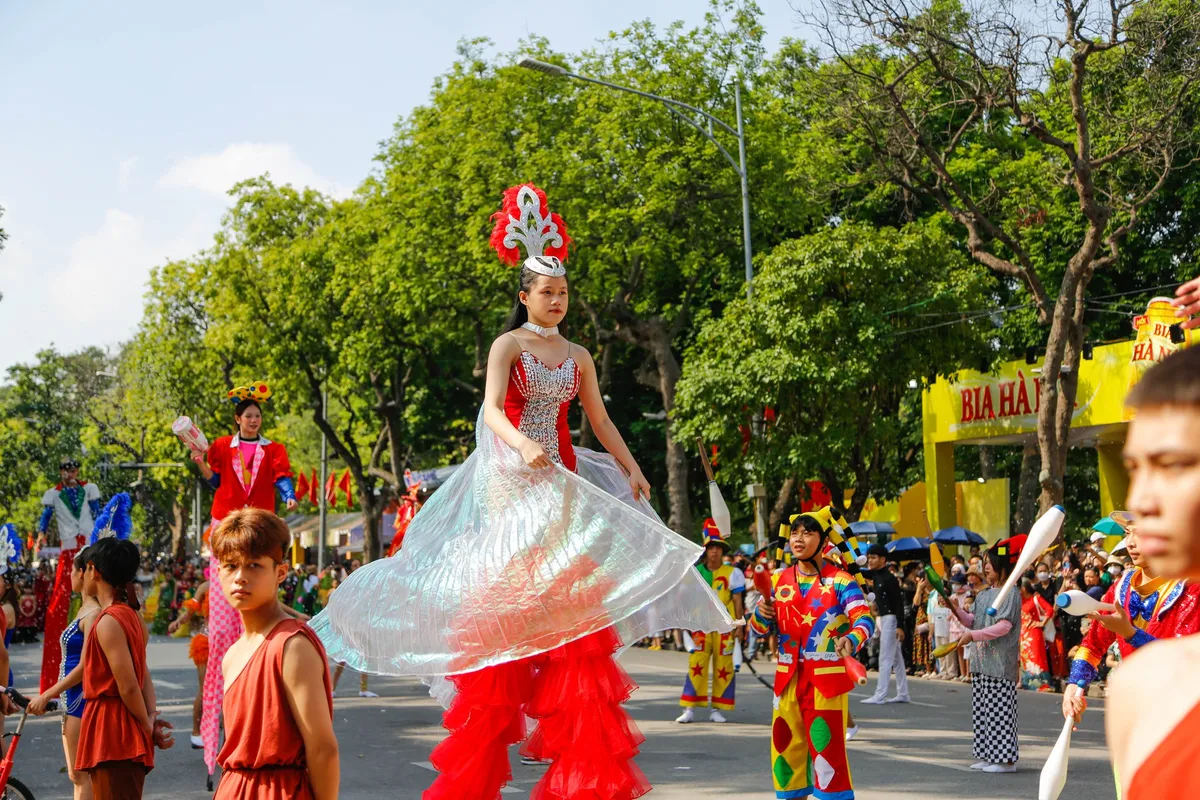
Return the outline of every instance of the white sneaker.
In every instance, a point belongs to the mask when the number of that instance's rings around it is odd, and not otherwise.
[[[990,764],[982,768],[982,771],[988,773],[1016,773],[1016,763],[1011,763],[1009,764]]]
[[[362,690],[364,691],[359,691],[358,696],[362,698],[376,698],[380,696],[378,694],[368,690]]]
[[[910,703],[910,697],[906,695],[902,696],[900,695],[885,699],[884,702],[889,704],[894,703]]]
[[[856,725],[847,728],[845,732],[845,741],[850,741],[855,738],[859,731],[859,727]]]
[[[693,723],[694,719],[694,713],[692,708],[686,708],[680,716],[675,721],[676,723],[683,724]]]
[[[546,765],[551,762],[541,761],[530,757],[522,756],[521,759],[521,763],[526,766],[533,766]]]
[[[870,696],[872,697],[865,698],[860,701],[863,704],[873,705],[884,704],[886,700],[874,696]]]
[[[195,735],[191,735],[190,738],[191,747],[194,749],[203,749],[204,745],[204,740],[202,736]]]
[[[980,761],[971,765],[969,769],[976,770],[983,770],[987,767],[991,765],[991,762],[984,761]]]
[[[710,714],[709,718],[711,722],[718,723],[725,723],[728,721],[721,712],[717,709],[713,709]]]

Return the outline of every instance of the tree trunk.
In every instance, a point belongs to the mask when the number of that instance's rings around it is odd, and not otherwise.
[[[774,532],[785,522],[785,515],[792,504],[796,493],[797,481],[794,476],[789,476],[784,481],[780,488],[779,492],[768,517],[768,539],[774,536]]]
[[[170,528],[171,538],[170,551],[174,560],[178,561],[183,558],[187,545],[187,534],[190,515],[187,510],[177,501],[172,503]]]
[[[989,480],[995,477],[995,452],[993,447],[987,445],[983,445],[979,447],[980,477],[985,480]]]
[[[360,496],[360,504],[363,514],[364,549],[363,558],[364,564],[379,558],[381,553],[381,524],[385,501],[385,496],[376,497],[372,494]]]
[[[1038,487],[1038,473],[1040,462],[1038,447],[1031,442],[1023,448],[1021,467],[1018,483],[1018,496],[1014,522],[1014,534],[1027,533],[1037,516]]]
[[[1090,226],[1084,244],[1068,266],[1054,310],[1041,379],[1040,404],[1038,410],[1038,440],[1041,465],[1038,480],[1041,489],[1039,499],[1040,510],[1044,514],[1051,506],[1063,504],[1064,478],[1070,428],[1077,393],[1079,362],[1082,348],[1084,307],[1083,298],[1091,275],[1090,264],[1099,246],[1100,229]]]
[[[649,352],[653,359],[656,370],[657,385],[667,417],[665,430],[667,479],[668,517],[667,525],[681,535],[692,537],[693,520],[689,502],[688,448],[673,436],[671,426],[676,388],[682,369],[671,348],[672,337],[667,324],[662,318],[639,319],[633,316],[626,305],[615,304],[608,309],[617,320],[616,336]]]
[[[661,335],[656,337],[652,344],[654,354],[657,361],[661,396],[667,416],[667,424],[665,428],[669,515],[668,526],[686,538],[693,534],[693,522],[689,499],[688,448],[673,435],[671,427],[675,397],[675,389],[681,373],[680,365],[672,352],[665,331],[660,331]]]
[[[612,360],[614,347],[611,343],[603,346],[603,350],[601,354],[598,377],[598,388],[602,398],[606,393],[611,383]],[[583,413],[580,428],[579,446],[595,449],[595,436],[589,418]]]

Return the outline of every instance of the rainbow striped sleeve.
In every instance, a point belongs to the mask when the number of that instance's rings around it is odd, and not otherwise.
[[[870,612],[869,604],[857,582],[847,573],[840,571],[834,580],[840,604],[844,610],[851,628],[847,636],[853,642],[856,653],[870,638],[876,629],[874,619]]]

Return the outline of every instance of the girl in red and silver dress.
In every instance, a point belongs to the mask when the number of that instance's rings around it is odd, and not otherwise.
[[[648,792],[650,783],[632,762],[643,739],[620,706],[636,687],[613,658],[621,644],[665,628],[730,631],[733,621],[693,567],[701,549],[664,526],[648,504],[648,483],[605,409],[590,353],[560,335],[558,328],[568,309],[568,284],[563,262],[570,241],[560,216],[547,213],[545,193],[527,183],[507,190],[491,240],[504,263],[518,264],[520,243],[529,254],[522,264],[518,302],[506,331],[491,346],[484,402],[476,429],[477,449],[412,519],[399,554],[355,570],[312,623],[333,659],[359,671],[433,678],[435,696],[454,695],[443,722],[451,734],[433,751],[432,762],[442,774],[425,794],[426,800],[494,800],[510,777],[507,745],[526,739],[525,716],[538,722],[521,753],[551,765],[531,795],[536,800],[627,800]],[[567,420],[568,405],[577,397],[607,455],[572,447]]]

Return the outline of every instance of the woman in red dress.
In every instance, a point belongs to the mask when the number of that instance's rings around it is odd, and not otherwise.
[[[1028,690],[1043,691],[1051,691],[1050,682],[1051,678],[1045,634],[1045,625],[1053,619],[1053,609],[1035,589],[1031,581],[1024,577],[1021,581],[1022,607],[1019,651],[1021,674],[1021,688]]]
[[[154,747],[167,748],[173,745],[168,724],[157,720],[155,689],[146,664],[146,635],[138,609],[133,581],[140,561],[137,547],[127,540],[103,538],[90,549],[91,560],[85,573],[85,592],[96,596],[101,609],[86,640],[84,652],[84,688],[85,708],[80,730],[75,769],[89,774],[94,800],[134,800],[141,798],[146,774],[154,767]]]
[[[511,777],[508,746],[525,738],[525,716],[538,721],[520,753],[550,766],[530,795],[538,800],[629,800],[647,793],[650,783],[633,762],[643,739],[621,706],[636,687],[613,657],[620,645],[665,628],[729,632],[734,622],[694,566],[702,550],[664,526],[647,502],[650,486],[606,410],[591,354],[558,331],[568,307],[568,283],[563,262],[569,241],[561,218],[547,211],[545,193],[528,183],[508,189],[491,240],[505,262],[521,265],[518,300],[506,330],[492,343],[474,453],[411,519],[398,555],[366,564],[347,578],[312,624],[333,659],[361,672],[438,677],[434,689],[443,700],[448,676],[454,696],[443,720],[449,734],[429,760],[440,773],[424,800],[496,800]],[[577,396],[606,455],[573,446],[567,412]],[[529,256],[521,263],[517,243],[525,244]]]

